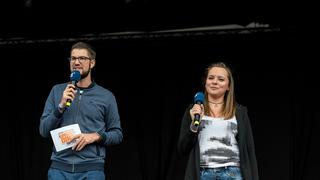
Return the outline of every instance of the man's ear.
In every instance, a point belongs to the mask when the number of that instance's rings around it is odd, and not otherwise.
[[[89,67],[93,68],[95,66],[96,62],[95,58],[94,60],[93,58],[90,62],[90,64],[91,66]]]

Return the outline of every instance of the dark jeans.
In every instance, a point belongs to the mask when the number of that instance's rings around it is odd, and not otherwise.
[[[60,170],[59,169],[49,168],[48,173],[48,180],[105,180],[105,175],[103,171],[89,171],[78,173],[73,173]]]
[[[212,168],[200,168],[200,180],[242,180],[241,172],[239,167],[231,166],[226,166],[228,167]]]

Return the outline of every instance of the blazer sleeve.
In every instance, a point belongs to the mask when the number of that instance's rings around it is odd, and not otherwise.
[[[255,147],[253,135],[251,126],[250,121],[248,114],[248,111],[246,107],[242,106],[244,113],[244,123],[246,128],[245,132],[246,132],[245,138],[246,136],[246,142],[247,148],[248,160],[249,166],[251,169],[251,175],[253,180],[259,180],[258,169],[258,168],[255,151]]]
[[[178,151],[184,155],[190,154],[189,153],[194,146],[197,141],[198,133],[195,133],[190,130],[190,126],[192,122],[189,112],[192,106],[193,105],[189,105],[189,106],[185,111],[182,119],[179,136],[178,143]]]

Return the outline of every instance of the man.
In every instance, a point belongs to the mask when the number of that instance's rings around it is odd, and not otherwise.
[[[73,83],[68,83],[58,84],[53,87],[46,101],[43,113],[40,120],[40,134],[44,137],[50,137],[50,131],[73,124],[78,124],[81,130],[81,134],[74,134],[69,138],[63,138],[69,143],[74,142],[73,147],[58,152],[54,147],[51,157],[51,165],[48,171],[48,180],[79,179],[105,180],[104,168],[104,164],[106,156],[106,150],[107,146],[121,143],[123,137],[120,122],[116,100],[112,92],[100,86],[94,82],[91,76],[91,71],[94,67],[96,63],[96,53],[89,44],[82,42],[78,42],[72,46],[71,50],[70,65],[71,72],[78,72],[81,76],[80,80]]]

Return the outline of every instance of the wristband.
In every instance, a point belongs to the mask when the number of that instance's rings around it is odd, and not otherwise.
[[[64,112],[65,108],[63,105],[59,103],[58,108],[59,112],[62,113]]]

